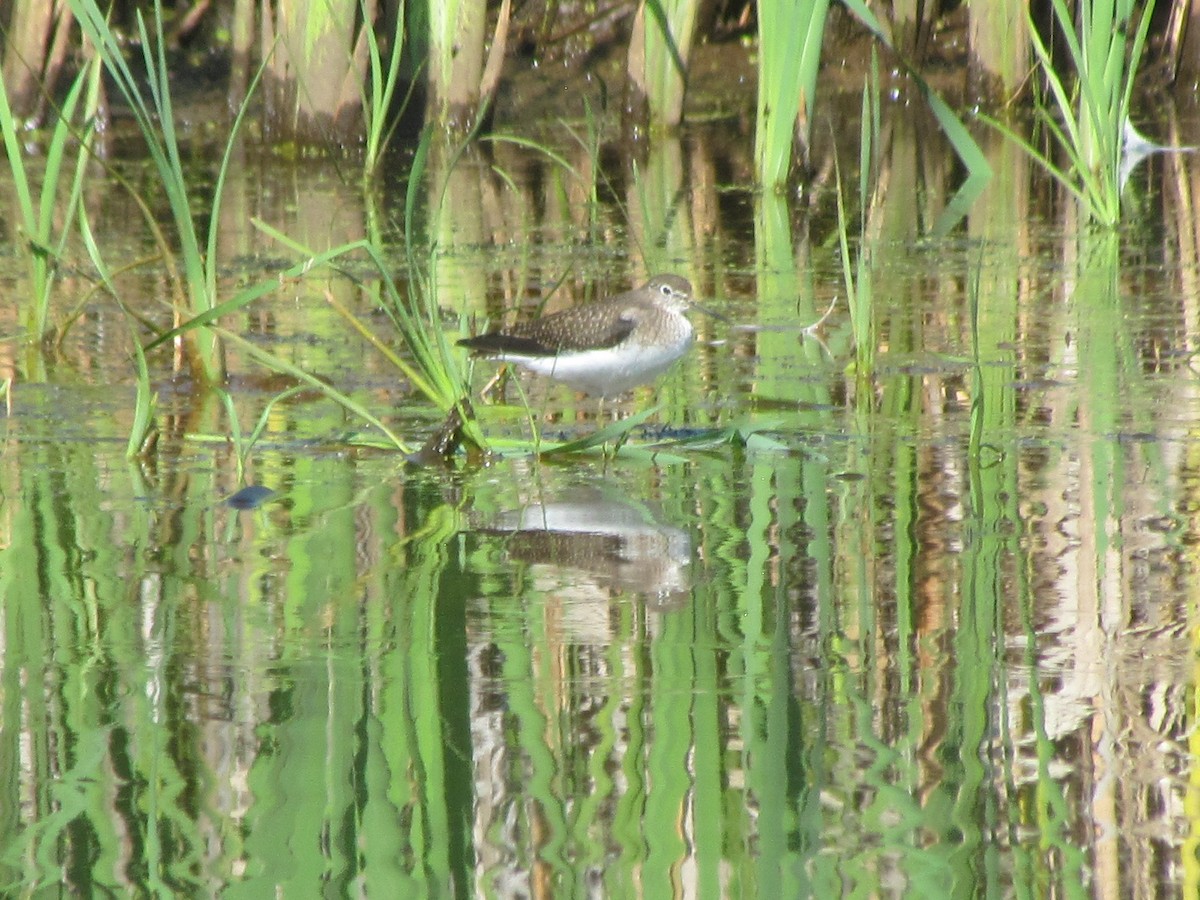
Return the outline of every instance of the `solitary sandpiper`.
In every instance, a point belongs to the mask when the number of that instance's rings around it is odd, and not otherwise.
[[[542,375],[561,381],[574,389],[602,398],[611,398],[655,379],[686,353],[693,340],[693,326],[683,313],[695,304],[691,301],[691,284],[683,277],[670,274],[655,276],[639,288],[609,298],[573,307],[499,331],[457,341],[477,356],[515,363]]]

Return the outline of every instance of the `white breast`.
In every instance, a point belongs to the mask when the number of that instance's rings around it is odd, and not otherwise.
[[[667,343],[645,344],[626,342],[611,348],[586,351],[551,357],[532,357],[514,354],[505,354],[502,359],[518,364],[539,374],[562,382],[575,389],[594,396],[610,398],[652,381],[672,366],[689,348],[693,341],[693,330],[689,324]]]

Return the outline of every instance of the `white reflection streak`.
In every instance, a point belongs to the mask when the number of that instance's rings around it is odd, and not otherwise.
[[[162,680],[162,669],[164,657],[163,643],[156,629],[157,612],[161,595],[161,577],[156,573],[149,573],[141,580],[139,593],[140,601],[141,630],[145,649],[147,679],[145,689],[146,696],[151,705],[151,719],[154,724],[161,724],[162,720],[161,712],[163,691]]]

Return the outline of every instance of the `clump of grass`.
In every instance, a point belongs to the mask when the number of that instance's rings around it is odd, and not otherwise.
[[[259,364],[289,376],[329,398],[383,434],[388,446],[410,455],[415,450],[385,425],[378,417],[343,391],[294,364],[217,325],[218,319],[240,310],[277,290],[281,280],[300,278],[327,267],[337,268],[345,259],[366,257],[378,276],[378,305],[388,316],[409,354],[398,353],[364,321],[326,292],[326,300],[351,328],[364,338],[427,400],[445,416],[453,435],[441,445],[445,455],[453,454],[462,443],[483,450],[487,444],[471,409],[460,358],[442,324],[437,299],[435,248],[422,249],[417,240],[416,210],[434,129],[426,129],[414,158],[405,206],[405,234],[411,291],[406,298],[390,274],[392,266],[371,241],[359,240],[317,253],[267,224],[256,220],[256,227],[302,256],[302,260],[278,275],[238,291],[234,296],[154,339],[145,349],[151,350],[193,330],[209,329],[235,345]],[[428,455],[418,455],[422,461],[428,461]]]
[[[840,167],[835,154],[836,191],[839,247],[855,346],[855,374],[860,383],[873,373],[876,349],[872,270],[872,245],[868,233],[868,221],[876,162],[876,153],[881,127],[878,67],[877,57],[872,53],[871,73],[864,86],[862,97],[858,191],[858,206],[859,212],[857,257],[852,257],[850,245],[851,224],[846,212]]]
[[[388,266],[370,242],[356,241],[317,253],[310,251],[268,225],[256,220],[255,225],[269,235],[304,255],[302,260],[284,270],[277,277],[262,280],[240,290],[232,297],[151,340],[144,349],[148,352],[197,330],[209,330],[224,340],[236,345],[250,358],[267,368],[288,376],[333,400],[359,419],[378,429],[391,446],[405,453],[410,452],[410,447],[373,414],[351,397],[317,376],[247,340],[234,332],[222,328],[216,323],[220,318],[239,311],[279,289],[280,282],[303,277],[331,266],[335,267],[342,258],[366,254],[384,282],[386,293],[400,307],[399,294],[388,272]],[[414,368],[397,355],[388,351],[390,359],[406,374],[417,389],[429,396],[440,396],[439,392]],[[380,340],[375,346],[385,349]]]
[[[758,5],[760,44],[758,109],[755,143],[756,169],[762,187],[781,191],[791,168],[794,136],[798,131],[806,144],[810,135],[821,48],[829,5],[828,0],[810,0],[796,4],[795,0],[765,0]],[[992,173],[985,157],[961,121],[892,42],[865,0],[843,0],[846,7],[896,59],[923,95],[943,131],[970,174],[948,208],[948,214],[961,217],[965,202],[975,196]],[[938,223],[943,230],[952,222]]]
[[[179,139],[175,127],[163,28],[161,0],[154,0],[152,30],[139,10],[136,17],[146,88],[124,58],[122,39],[108,26],[107,18],[95,0],[69,0],[71,9],[117,87],[126,100],[143,137],[165,193],[177,236],[183,272],[180,278],[173,253],[155,223],[150,221],[168,270],[176,286],[176,300],[181,312],[188,311],[194,316],[203,315],[217,306],[217,239],[222,226],[221,199],[237,136],[258,79],[257,75],[233,123],[208,206],[211,210],[208,231],[202,238],[197,229],[188,180],[182,162]],[[212,329],[195,329],[187,332],[190,365],[194,376],[206,383],[219,383],[224,377],[224,355]]]
[[[366,257],[378,276],[378,306],[388,315],[408,354],[398,353],[365,322],[326,291],[326,299],[338,314],[392,364],[405,379],[452,423],[450,438],[442,445],[447,456],[463,444],[483,450],[487,445],[470,406],[460,353],[456,351],[441,321],[441,312],[437,303],[436,248],[418,243],[417,208],[434,128],[427,128],[417,149],[410,174],[405,209],[406,250],[411,290],[405,297],[391,275],[392,265],[371,241],[359,240],[319,252],[308,248],[264,222],[254,220],[254,226],[301,256],[301,260],[276,276],[242,288],[229,299],[209,307],[149,342],[146,352],[184,336],[205,331],[237,347],[249,358],[324,395],[382,434],[388,446],[410,455],[414,450],[362,404],[323,379],[219,326],[218,320],[239,311],[277,291],[282,281],[303,278],[317,271],[339,267],[346,259]],[[250,445],[261,435],[261,428],[251,434]]]
[[[629,48],[627,70],[630,84],[636,93],[632,104],[644,107],[651,128],[675,127],[682,121],[689,60],[700,5],[692,0],[654,0],[638,6]]]
[[[410,172],[404,212],[405,244],[410,286],[415,290],[418,302],[411,307],[402,301],[389,277],[384,282],[391,303],[386,308],[395,326],[403,337],[426,384],[423,392],[446,416],[447,444],[438,450],[453,449],[461,440],[481,451],[486,450],[486,440],[476,420],[469,398],[469,380],[461,365],[461,355],[452,345],[449,337],[440,324],[437,283],[437,247],[429,243],[418,244],[416,214],[432,142],[436,139],[434,127],[425,127]],[[450,173],[466,146],[465,140],[447,164],[446,178],[436,206],[429,215],[434,219],[440,217]]]
[[[811,131],[812,113],[823,38],[829,3],[825,0],[797,4],[788,0],[764,0],[758,4],[759,68],[755,145],[756,168],[760,184],[769,189],[779,190],[787,180],[793,159],[793,145],[799,119],[803,142],[807,144]]]
[[[86,181],[90,150],[94,135],[94,117],[98,103],[101,70],[98,58],[92,57],[75,78],[59,110],[44,149],[44,165],[39,179],[26,163],[26,153],[22,145],[23,127],[13,114],[4,84],[0,81],[0,128],[16,195],[25,254],[29,265],[30,289],[22,294],[21,322],[32,340],[43,341],[53,337],[54,328],[50,320],[50,308],[57,270],[65,252]],[[59,194],[66,184],[67,199],[60,204]],[[84,120],[81,124],[76,115],[81,111]],[[72,146],[76,149],[73,164],[71,158]]]
[[[1109,227],[1118,223],[1121,213],[1122,166],[1126,127],[1136,72],[1145,48],[1152,8],[1139,9],[1134,0],[1085,0],[1078,4],[1078,21],[1065,0],[1050,0],[1055,22],[1067,49],[1074,79],[1055,67],[1053,56],[1031,22],[1032,41],[1044,76],[1047,96],[1040,97],[1037,105],[1038,119],[1050,137],[1053,150],[1045,153],[1000,123],[988,120],[1021,146],[1077,199],[1088,219]],[[1066,159],[1065,167],[1055,162],[1054,149]]]
[[[367,61],[369,68],[369,81],[359,86],[365,129],[365,142],[364,165],[367,175],[375,174],[382,162],[385,150],[398,122],[398,116],[392,117],[393,105],[402,75],[401,65],[405,48],[405,11],[403,3],[395,15],[395,28],[385,52],[376,35],[367,12],[366,0],[361,0],[363,23],[362,34],[367,46]],[[402,110],[408,106],[417,84],[415,77],[401,105]]]

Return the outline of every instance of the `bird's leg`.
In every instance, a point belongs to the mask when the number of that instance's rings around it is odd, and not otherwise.
[[[484,400],[495,389],[497,385],[502,385],[510,371],[511,367],[507,364],[503,364],[493,376],[484,386],[480,391],[480,398]]]

